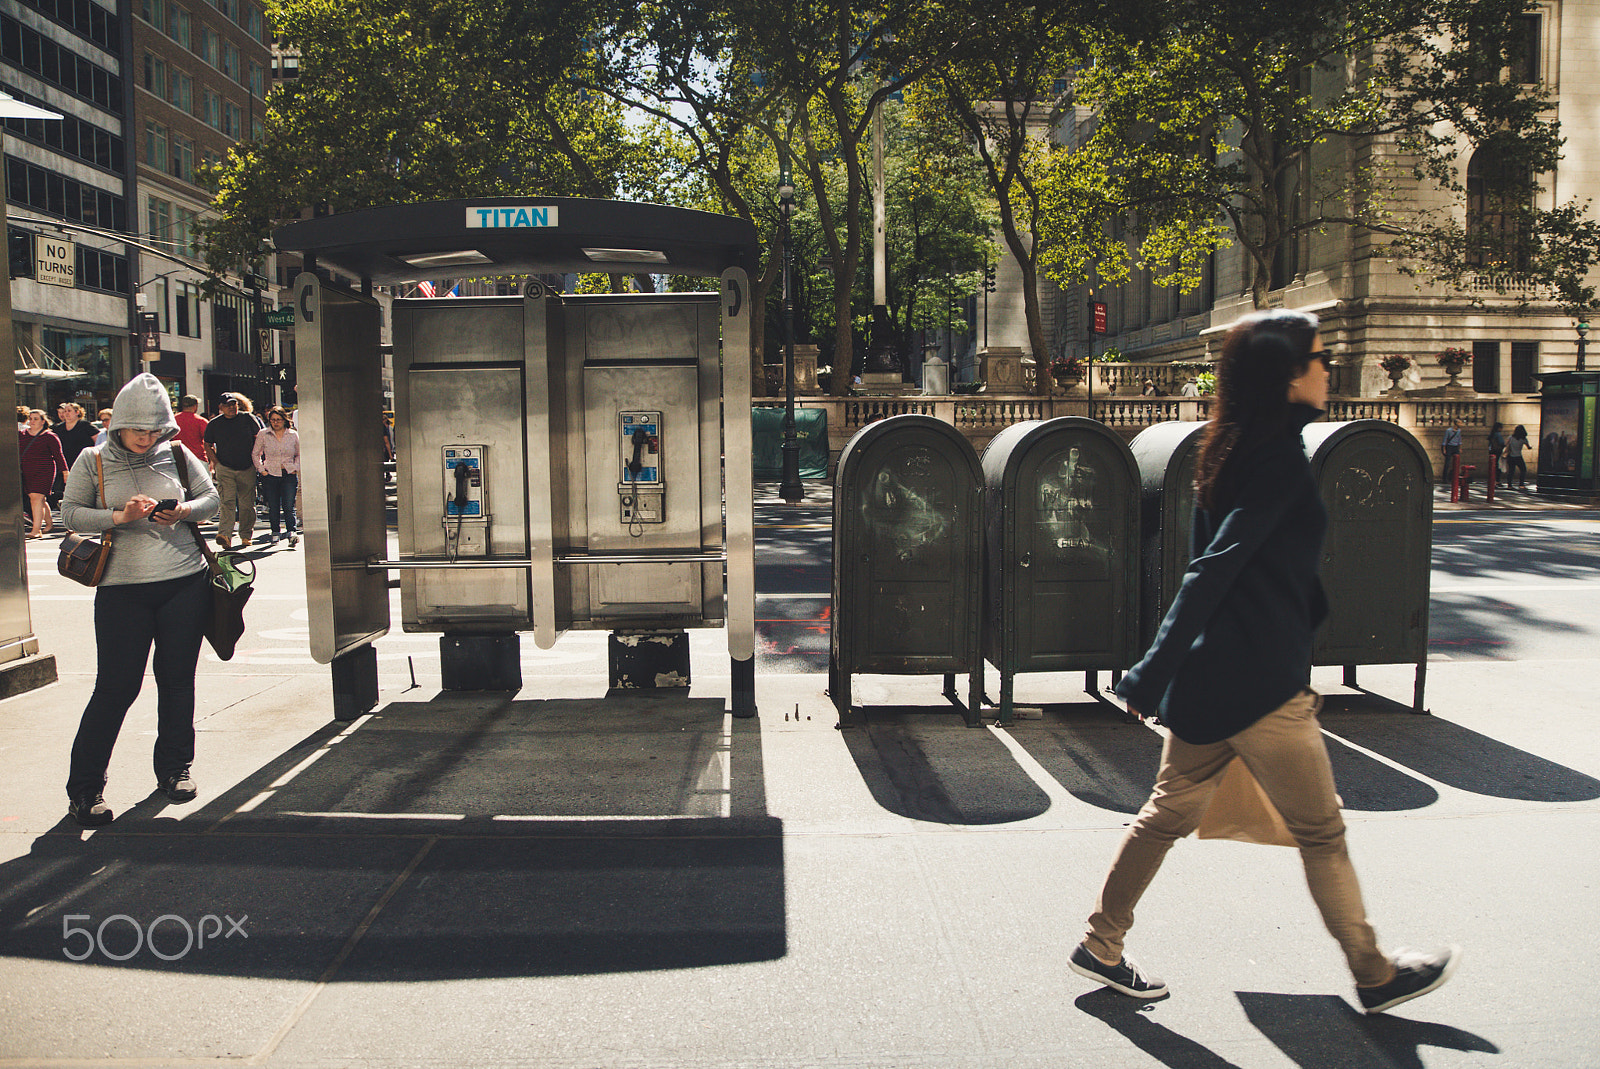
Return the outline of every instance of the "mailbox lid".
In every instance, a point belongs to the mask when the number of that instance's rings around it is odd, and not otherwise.
[[[987,489],[985,653],[1003,669],[1014,671],[1125,667],[1131,664],[1137,637],[1139,473],[1128,445],[1105,424],[1079,416],[1018,425],[993,439],[983,458]]]
[[[978,614],[981,570],[981,473],[975,452],[965,437],[946,423],[924,415],[902,415],[883,420],[859,430],[841,454],[835,490],[832,644],[836,662],[845,672],[861,671],[897,674],[968,671],[977,665]]]
[[[1421,661],[1427,653],[1431,577],[1432,471],[1426,452],[1414,436],[1398,425],[1377,419],[1308,425],[1302,437],[1330,520],[1321,563],[1321,579],[1329,601],[1329,617],[1319,631],[1313,653],[1314,665],[1346,665]]]

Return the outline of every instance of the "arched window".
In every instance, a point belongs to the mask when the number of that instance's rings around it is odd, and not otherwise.
[[[1520,270],[1528,264],[1527,215],[1532,209],[1532,177],[1507,159],[1497,145],[1485,144],[1474,153],[1468,164],[1466,176],[1467,212],[1466,218],[1467,262],[1474,267]]]

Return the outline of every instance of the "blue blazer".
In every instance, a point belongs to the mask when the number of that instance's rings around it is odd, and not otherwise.
[[[1115,692],[1140,713],[1154,713],[1179,739],[1196,744],[1216,743],[1239,732],[1289,700],[1309,683],[1313,633],[1327,615],[1327,603],[1317,571],[1328,520],[1300,436],[1304,426],[1322,414],[1309,406],[1295,405],[1293,421],[1282,433],[1231,459],[1230,484],[1238,488],[1234,499],[1219,510],[1196,508],[1191,561],[1175,598],[1144,658],[1123,677]]]

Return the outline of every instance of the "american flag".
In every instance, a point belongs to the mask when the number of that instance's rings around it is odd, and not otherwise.
[[[430,281],[423,281],[418,284],[417,289],[418,293],[423,297],[432,298],[436,296],[434,284]]]

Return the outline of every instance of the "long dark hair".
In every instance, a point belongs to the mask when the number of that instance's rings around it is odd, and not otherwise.
[[[1232,501],[1236,488],[1232,484],[1239,465],[1231,462],[1283,431],[1290,422],[1289,383],[1303,373],[1310,362],[1320,320],[1308,312],[1273,310],[1248,314],[1229,329],[1217,364],[1213,418],[1205,430],[1196,467],[1196,497],[1201,506],[1210,510]]]

